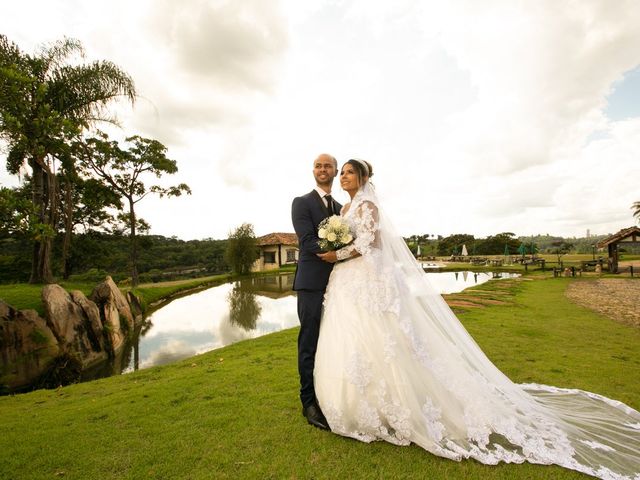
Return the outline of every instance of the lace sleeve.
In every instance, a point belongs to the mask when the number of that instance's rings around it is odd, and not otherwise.
[[[353,243],[336,251],[338,260],[344,260],[348,258],[360,255],[365,256],[370,254],[372,249],[378,247],[378,236],[377,234],[379,226],[378,210],[375,204],[369,201],[364,201],[358,205],[353,213],[354,239]]]

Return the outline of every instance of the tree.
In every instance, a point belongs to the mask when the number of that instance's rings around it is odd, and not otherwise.
[[[64,280],[68,279],[71,273],[72,238],[74,233],[81,226],[84,233],[91,231],[106,231],[115,226],[116,220],[107,209],[123,209],[120,195],[102,182],[94,178],[82,178],[77,176],[71,181],[64,180],[60,182],[63,187],[60,193],[61,201],[63,208],[58,227],[64,231],[61,260]]]
[[[138,286],[138,244],[136,235],[137,229],[142,225],[149,227],[144,220],[136,217],[135,205],[151,193],[164,197],[179,196],[183,193],[192,194],[187,184],[182,183],[176,186],[164,187],[157,185],[146,186],[143,176],[151,174],[158,178],[165,174],[173,174],[178,171],[177,162],[166,157],[166,147],[158,141],[137,136],[127,137],[126,142],[130,147],[126,150],[121,149],[116,141],[109,141],[105,134],[99,133],[98,137],[87,139],[85,153],[81,161],[83,167],[93,172],[116,192],[125,199],[128,210],[125,215],[120,217],[124,222],[129,231],[130,243],[130,256],[132,279],[132,286]]]
[[[634,210],[633,215],[635,217],[640,221],[640,201],[636,201],[638,202],[634,202],[631,208]]]
[[[474,240],[474,236],[469,234],[455,234],[444,238],[440,239],[438,245],[438,255],[443,256],[456,254],[460,253],[463,245],[469,245],[473,244]]]
[[[553,249],[552,247],[551,253],[556,254],[557,258],[558,265],[561,265],[561,257],[565,255],[570,252],[573,247],[572,243],[562,240],[560,241],[556,241],[552,243]]]
[[[80,65],[71,63],[77,57],[83,57],[84,51],[80,41],[66,38],[44,47],[34,56],[23,52],[4,35],[0,35],[0,137],[8,144],[7,169],[10,173],[17,174],[26,162],[32,173],[32,201],[34,208],[32,224],[41,226],[34,238],[30,283],[48,283],[52,281],[51,258],[51,242],[54,235],[57,212],[56,177],[54,173],[56,158],[61,158],[70,140],[98,121],[115,122],[107,115],[106,108],[114,99],[124,96],[133,103],[136,97],[134,83],[130,77],[111,62],[101,61]]]
[[[477,240],[476,253],[480,255],[499,255],[504,253],[506,246],[510,252],[515,252],[519,248],[520,243],[512,232],[505,232],[492,236],[488,236],[484,239]]]
[[[27,193],[24,188],[14,188],[0,187],[0,236],[29,235],[33,229],[29,220],[33,218],[32,211],[33,204],[29,200]]]
[[[239,274],[245,274],[250,273],[252,265],[258,258],[257,242],[252,224],[244,223],[234,230],[230,232],[225,253],[225,262],[230,265],[233,271]]]

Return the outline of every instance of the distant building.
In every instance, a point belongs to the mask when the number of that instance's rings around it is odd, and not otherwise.
[[[586,238],[590,238],[591,237],[590,230],[591,229],[587,229],[586,232]]]
[[[295,233],[271,233],[257,238],[257,244],[260,250],[260,254],[252,268],[253,272],[270,270],[279,268],[284,265],[294,265],[297,263],[299,254],[297,237]]]

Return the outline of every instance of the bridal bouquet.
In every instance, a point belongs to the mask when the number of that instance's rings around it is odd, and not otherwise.
[[[326,251],[332,251],[344,247],[353,241],[353,237],[350,231],[349,225],[345,221],[343,218],[337,215],[333,215],[323,220],[319,225],[318,233],[319,241],[318,243],[321,248]]]

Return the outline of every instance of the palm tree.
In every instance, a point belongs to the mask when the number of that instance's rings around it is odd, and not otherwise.
[[[636,201],[638,202],[634,202],[631,208],[634,210],[633,215],[635,217],[640,221],[640,201]]]
[[[32,265],[30,283],[48,283],[52,281],[51,260],[51,241],[55,233],[56,217],[58,213],[55,166],[56,159],[71,180],[74,168],[72,156],[68,154],[70,141],[98,121],[117,122],[108,114],[107,107],[115,99],[124,97],[133,104],[137,96],[133,80],[115,64],[107,61],[98,61],[87,64],[71,63],[85,54],[80,41],[65,38],[42,48],[35,56],[24,53],[4,35],[0,35],[0,137],[8,144],[7,170],[16,175],[26,162],[31,171],[32,185],[32,199],[36,213]]]

